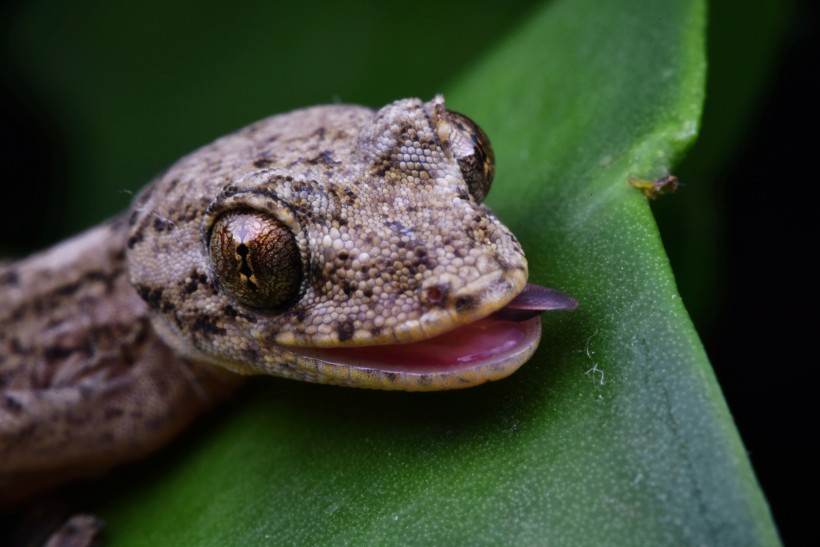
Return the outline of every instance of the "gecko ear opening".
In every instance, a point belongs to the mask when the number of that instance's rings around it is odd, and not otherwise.
[[[481,203],[489,191],[494,175],[495,167],[494,156],[489,139],[482,129],[468,117],[456,112],[447,110],[443,117],[451,129],[449,136],[449,140],[452,152],[458,162],[459,167],[470,192],[476,201]]]

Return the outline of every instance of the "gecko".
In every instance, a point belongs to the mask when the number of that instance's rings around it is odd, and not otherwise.
[[[0,264],[0,506],[8,505],[68,481],[88,477],[151,453],[174,437],[199,414],[232,393],[244,376],[266,374],[313,382],[375,389],[421,391],[465,388],[506,377],[528,360],[538,345],[541,330],[538,314],[547,309],[572,310],[577,301],[558,291],[527,283],[528,265],[520,243],[484,203],[496,167],[488,137],[472,119],[446,108],[441,95],[429,101],[403,99],[376,110],[350,105],[317,106],[270,117],[220,139],[179,160],[140,192],[126,212],[69,240],[19,261]]]

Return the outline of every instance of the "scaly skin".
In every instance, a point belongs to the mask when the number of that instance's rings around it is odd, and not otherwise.
[[[416,98],[398,101],[375,112],[362,107],[338,105],[315,107],[269,118],[221,139],[180,160],[145,189],[123,216],[25,260],[0,267],[0,503],[9,503],[66,480],[93,475],[153,451],[175,435],[198,414],[234,390],[240,374],[271,374],[309,381],[379,389],[429,390],[467,387],[506,376],[528,359],[538,342],[535,334],[516,353],[470,367],[394,367],[388,362],[362,366],[325,359],[322,349],[385,345],[385,356],[402,348],[394,344],[424,340],[478,320],[502,308],[525,287],[528,267],[519,243],[482,202],[492,175],[492,155],[475,126],[446,112],[441,96],[425,104]],[[272,263],[278,277],[268,301],[258,295],[267,274],[251,259],[273,248],[283,250]],[[244,237],[246,228],[251,237],[269,228],[259,247],[232,246],[233,237]],[[481,151],[474,163],[461,163],[461,146]],[[229,213],[238,213],[238,224],[228,224]]]

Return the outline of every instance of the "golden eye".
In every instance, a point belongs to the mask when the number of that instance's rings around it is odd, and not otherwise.
[[[481,128],[469,118],[457,112],[447,111],[446,118],[452,128],[449,138],[451,149],[458,162],[461,172],[470,192],[480,204],[489,191],[494,175],[494,155],[488,138]]]
[[[249,306],[268,309],[284,307],[296,299],[302,280],[302,264],[298,247],[292,232],[277,220],[263,213],[247,210],[239,210],[223,214],[216,221],[210,235],[209,250],[215,276],[223,290],[236,300]]]

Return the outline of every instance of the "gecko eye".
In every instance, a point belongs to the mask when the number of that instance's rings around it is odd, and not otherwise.
[[[262,213],[248,210],[227,212],[218,218],[212,229],[209,242],[209,250],[215,276],[222,288],[235,300],[252,307],[269,309],[282,307],[293,301],[298,294],[302,279],[302,265],[298,246],[291,231],[275,219]]]
[[[470,192],[477,202],[481,203],[489,191],[494,174],[494,155],[488,138],[481,128],[469,118],[457,112],[447,111],[446,118],[452,128],[449,138],[451,148],[457,160],[464,179]]]

